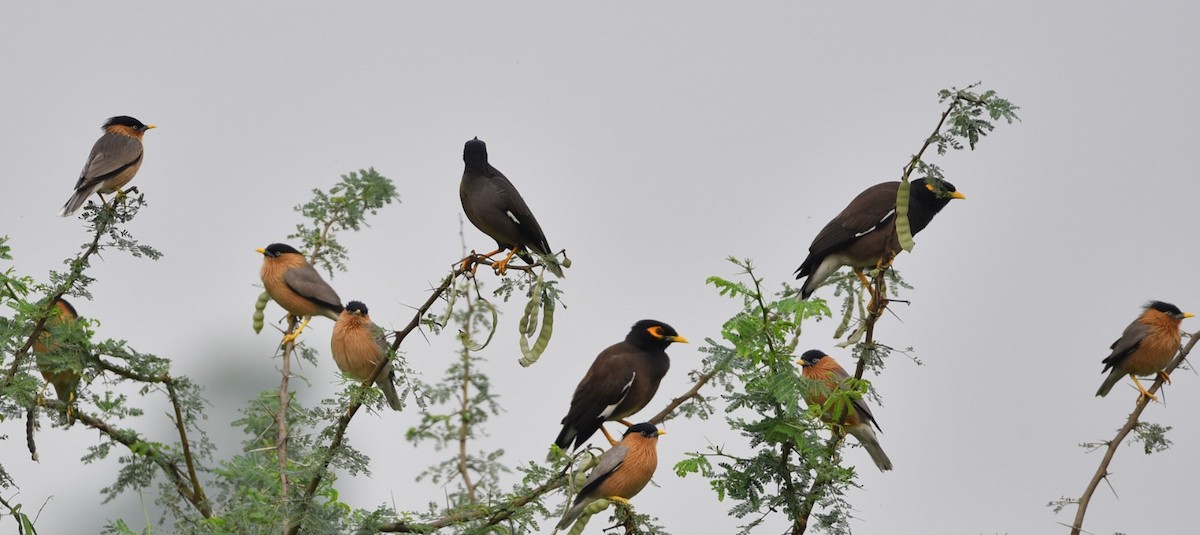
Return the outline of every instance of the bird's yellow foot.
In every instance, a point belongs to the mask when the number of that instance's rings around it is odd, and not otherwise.
[[[1130,376],[1133,381],[1138,389],[1140,393],[1138,398],[1138,402],[1141,402],[1143,398],[1147,398],[1151,401],[1158,401],[1157,397],[1146,390],[1140,383],[1136,376],[1132,374]]]
[[[631,507],[631,504],[628,499],[618,496],[610,496],[606,498],[613,502],[621,504],[628,507]]]
[[[39,391],[35,399],[36,405],[40,407],[44,405],[45,393],[50,384],[48,381],[43,386]]]
[[[513,248],[509,253],[503,260],[496,262],[493,266],[498,276],[504,276],[506,272],[508,265],[517,252],[517,248]]]
[[[301,325],[292,332],[285,335],[281,343],[281,345],[285,346],[289,344],[294,342],[295,340],[305,328],[311,319],[311,317],[305,319]]]
[[[603,434],[610,444],[610,446],[616,446],[618,443],[618,441],[613,439],[613,438],[603,425],[599,426]]]
[[[1171,380],[1169,374],[1168,374],[1164,371],[1160,371],[1156,373],[1164,382],[1166,384],[1171,384]]]

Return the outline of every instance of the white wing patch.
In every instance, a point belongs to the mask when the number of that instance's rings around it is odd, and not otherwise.
[[[506,215],[516,223],[519,225],[521,224],[521,221],[510,211],[505,211]]]
[[[865,235],[870,233],[879,228],[879,225],[886,221],[894,215],[896,211],[895,209],[892,209],[875,225],[865,230],[854,235],[855,238],[861,237]]]
[[[636,378],[636,372],[633,373],[628,383],[623,387],[620,398],[613,404],[606,407],[600,414],[599,419],[604,420],[608,419],[625,398],[633,383]]]

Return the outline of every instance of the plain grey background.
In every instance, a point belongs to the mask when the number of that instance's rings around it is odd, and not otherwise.
[[[212,406],[207,426],[226,458],[245,438],[227,424],[257,391],[277,387],[276,333],[249,329],[261,257],[252,250],[283,239],[299,220],[291,208],[349,171],[371,166],[395,181],[403,200],[344,241],[351,247],[350,271],[330,281],[344,299],[365,300],[379,324],[398,329],[460,254],[458,185],[463,141],[478,135],[530,204],[555,249],[565,247],[573,260],[551,348],[528,370],[516,365],[518,302],[503,306],[501,334],[482,354],[506,412],[492,421],[477,449],[505,448],[509,464],[543,457],[576,383],[595,355],[644,317],[665,320],[695,342],[714,336],[738,306],[703,283],[708,275],[737,276],[725,256],[752,257],[770,289],[791,278],[815,232],[864,187],[895,178],[942,113],[936,90],[980,81],[1020,106],[1023,123],[1002,126],[975,151],[933,160],[968,198],[948,206],[896,265],[916,289],[879,324],[878,338],[896,347],[914,346],[923,366],[895,357],[874,383],[885,402],[875,412],[896,471],[880,475],[860,448],[846,458],[862,470],[862,488],[850,491],[855,533],[1064,533],[1075,511],[1054,515],[1045,503],[1081,492],[1101,458],[1076,444],[1110,439],[1132,407],[1136,392],[1124,380],[1107,399],[1094,398],[1106,349],[1151,298],[1200,313],[1195,235],[1198,14],[1196,3],[1041,2],[852,4],[810,3],[340,3],[184,3],[7,3],[0,8],[0,154],[5,195],[0,231],[10,236],[17,270],[43,278],[87,238],[79,220],[55,218],[107,116],[127,114],[160,126],[147,134],[145,163],[134,182],[152,203],[127,229],[167,255],[156,263],[109,252],[93,271],[95,301],[76,301],[80,313],[103,321],[98,334],[174,360],[176,370],[205,385]],[[1110,477],[1093,501],[1085,528],[1095,533],[1187,533],[1195,524],[1198,376],[1182,370],[1145,419],[1171,426],[1172,450],[1147,457],[1134,444],[1120,449]],[[0,452],[22,490],[4,497],[40,514],[40,533],[87,532],[118,516],[142,527],[143,504],[156,519],[153,492],[100,506],[98,490],[112,481],[116,460],[81,467],[78,458],[101,438],[81,426],[40,431],[41,464],[27,461],[20,422],[4,423]],[[357,417],[348,438],[373,459],[373,476],[338,479],[342,499],[358,508],[387,503],[412,511],[440,501],[444,490],[412,479],[424,467],[448,455],[402,441],[419,414],[414,410]],[[700,477],[678,478],[668,468],[685,454],[716,443],[736,452],[745,445],[718,423],[670,422],[655,483],[633,501],[675,533],[732,533],[738,525]],[[326,357],[293,386],[310,403],[342,388],[326,342],[332,323],[317,318],[304,337]],[[453,336],[408,339],[407,358],[432,382],[456,354]],[[647,415],[684,391],[698,355],[695,344],[672,347],[673,368]],[[827,321],[807,326],[800,349],[822,348],[851,365]],[[170,440],[162,395],[153,395],[137,427]],[[468,227],[468,247],[489,249],[492,241]],[[759,531],[781,533],[781,518]],[[272,303],[267,320],[283,315]]]

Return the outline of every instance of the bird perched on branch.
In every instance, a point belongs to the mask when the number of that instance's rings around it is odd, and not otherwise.
[[[383,337],[384,331],[369,318],[367,305],[358,301],[350,301],[340,315],[334,326],[331,338],[331,351],[334,359],[340,370],[360,381],[368,380],[379,363],[388,359],[389,349]],[[402,410],[402,405],[394,385],[395,375],[390,361],[374,382],[383,392],[391,409],[398,411]]]
[[[640,492],[651,481],[657,466],[657,453],[656,449],[658,437],[665,433],[649,423],[640,423],[629,427],[620,442],[602,454],[597,465],[589,475],[576,498],[556,527],[556,531],[566,528],[579,517],[587,506],[598,499],[607,499],[628,504],[628,500]]]
[[[89,155],[74,189],[74,193],[61,209],[58,215],[64,217],[75,213],[93,193],[107,193],[120,192],[122,187],[133,179],[142,164],[143,154],[142,138],[146,130],[156,128],[153,124],[147,125],[131,117],[125,116],[117,116],[109,119],[103,125],[104,134],[96,141]]]
[[[631,423],[622,420],[644,408],[654,396],[671,363],[665,350],[672,342],[687,343],[687,339],[679,335],[670,325],[654,320],[642,320],[634,324],[624,340],[605,349],[596,358],[575,390],[568,413],[562,420],[563,428],[555,442],[564,451],[574,442],[575,449],[600,429],[612,444],[616,442],[602,426],[604,421],[620,421],[627,426]]]
[[[286,244],[276,243],[256,251],[264,256],[260,274],[263,284],[270,297],[290,314],[303,319],[303,323],[292,333],[284,337],[283,344],[293,341],[307,325],[313,316],[323,316],[336,321],[343,309],[340,299],[336,293],[299,251]]]
[[[809,405],[824,405],[832,392],[842,387],[842,383],[851,376],[835,360],[822,351],[813,349],[805,352],[797,363],[802,366],[802,375],[812,381],[802,396]],[[845,431],[856,438],[867,451],[878,468],[882,471],[893,470],[893,465],[883,450],[872,427],[879,428],[878,424],[863,400],[855,397],[851,401],[848,411],[827,412],[822,415],[823,420],[832,424],[837,424],[845,412],[842,426]]]
[[[549,270],[560,278],[564,276],[561,268],[554,259],[548,242],[539,224],[520,194],[506,176],[489,163],[486,144],[477,138],[465,143],[463,157],[465,168],[460,184],[460,199],[467,218],[473,225],[496,241],[498,249],[482,256],[489,258],[508,249],[510,254],[493,265],[497,273],[503,276],[513,256],[518,254],[526,263],[533,264],[534,260],[524,249],[539,254]]]
[[[849,205],[822,229],[809,247],[809,254],[795,273],[797,279],[808,277],[801,289],[802,297],[806,299],[831,275],[843,266],[851,266],[864,284],[869,285],[861,269],[875,267],[883,261],[887,262],[902,249],[896,231],[896,198],[901,182],[893,181],[875,185],[865,190],[852,200]],[[914,236],[928,225],[936,214],[952,199],[965,199],[949,182],[941,181],[941,188],[923,178],[911,181],[908,216],[911,232]]]
[[[1102,397],[1108,394],[1112,388],[1124,375],[1128,374],[1140,392],[1139,398],[1143,396],[1156,400],[1138,381],[1137,376],[1157,374],[1169,383],[1169,376],[1163,371],[1181,347],[1180,323],[1194,314],[1183,312],[1174,305],[1159,301],[1151,301],[1145,305],[1143,312],[1124,331],[1121,337],[1110,346],[1111,352],[1102,362],[1106,365],[1101,373],[1111,371],[1095,395]]]
[[[70,408],[76,398],[76,390],[81,377],[83,362],[78,357],[72,362],[65,362],[61,355],[72,350],[54,341],[52,331],[58,326],[75,324],[78,318],[77,312],[71,304],[61,297],[55,303],[55,308],[43,325],[43,331],[35,341],[32,348],[39,371],[48,384],[53,386],[58,400],[68,406],[67,415],[68,425],[75,421]]]

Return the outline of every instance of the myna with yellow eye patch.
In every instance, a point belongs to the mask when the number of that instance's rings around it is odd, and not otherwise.
[[[807,298],[831,275],[843,266],[851,266],[865,284],[869,285],[862,273],[863,268],[875,267],[900,252],[901,248],[896,230],[896,196],[901,183],[897,180],[872,186],[853,199],[850,204],[820,231],[810,246],[808,255],[795,273],[797,279],[808,277],[801,289],[802,298]],[[936,214],[952,199],[965,199],[949,182],[941,181],[942,189],[922,178],[911,182],[908,215],[911,231],[914,236],[928,225]]]
[[[60,298],[55,303],[55,308],[43,326],[44,331],[33,344],[32,348],[39,371],[49,385],[53,386],[58,400],[68,406],[67,415],[68,425],[74,421],[70,407],[74,403],[83,365],[81,355],[75,354],[72,362],[66,362],[60,357],[72,350],[52,340],[57,326],[76,324],[78,317],[77,312],[69,302]]]
[[[460,200],[467,218],[473,225],[496,241],[498,249],[482,256],[489,257],[510,249],[508,256],[494,264],[497,273],[503,276],[513,256],[518,255],[526,262],[532,264],[534,259],[521,249],[527,249],[545,257],[551,257],[551,249],[538,222],[517,190],[505,175],[489,164],[486,143],[476,138],[467,142],[464,147],[463,157],[465,168],[460,184]],[[549,260],[544,263],[559,278],[565,276],[556,262]]]
[[[602,454],[597,465],[589,475],[573,503],[556,526],[556,530],[564,529],[577,519],[586,507],[593,502],[600,499],[607,499],[628,504],[628,500],[640,492],[651,481],[657,466],[657,453],[656,449],[658,437],[665,433],[649,423],[640,423],[629,427],[620,442]]]
[[[797,363],[802,366],[802,376],[811,381],[803,396],[808,405],[823,405],[833,391],[837,390],[850,375],[831,357],[819,350],[814,349],[805,352]],[[855,437],[864,448],[881,471],[893,470],[893,465],[883,450],[872,427],[880,428],[863,399],[853,398],[842,425],[846,432]],[[826,413],[821,416],[827,423],[837,424],[843,415]]]
[[[123,186],[132,180],[142,164],[143,154],[142,138],[146,130],[153,129],[155,125],[147,125],[131,117],[118,115],[107,120],[103,126],[104,133],[94,144],[75,187],[75,192],[59,212],[59,216],[68,216],[76,212],[94,192],[101,194],[119,192]]]
[[[687,339],[679,335],[670,325],[654,320],[641,320],[633,325],[625,340],[607,348],[600,353],[575,389],[568,414],[562,419],[563,428],[555,442],[564,451],[574,442],[575,449],[590,438],[598,429],[603,431],[610,443],[616,443],[602,426],[604,421],[619,421],[630,426],[623,419],[636,413],[646,406],[655,394],[670,365],[665,349],[673,342],[688,343]]]
[[[272,299],[292,315],[303,319],[303,323],[291,334],[285,337],[284,344],[294,340],[306,326],[313,316],[323,316],[336,321],[343,309],[340,298],[333,289],[307,261],[303,254],[287,244],[276,243],[255,251],[262,254],[264,258],[260,273],[265,289]]]
[[[1111,354],[1101,361],[1106,365],[1101,373],[1111,371],[1095,395],[1104,397],[1122,377],[1128,374],[1140,392],[1139,397],[1143,396],[1156,400],[1138,381],[1137,376],[1158,374],[1169,384],[1169,376],[1163,371],[1181,347],[1181,320],[1194,316],[1184,312],[1174,305],[1159,301],[1152,301],[1146,304],[1143,313],[1127,327],[1120,338],[1111,345]]]
[[[379,327],[369,318],[367,305],[358,301],[350,301],[340,314],[334,326],[331,338],[331,353],[340,370],[360,381],[368,380],[381,361],[388,359],[389,348],[384,339],[383,329]],[[394,372],[389,361],[375,383],[381,388],[392,410],[401,411],[402,405],[394,385]]]

